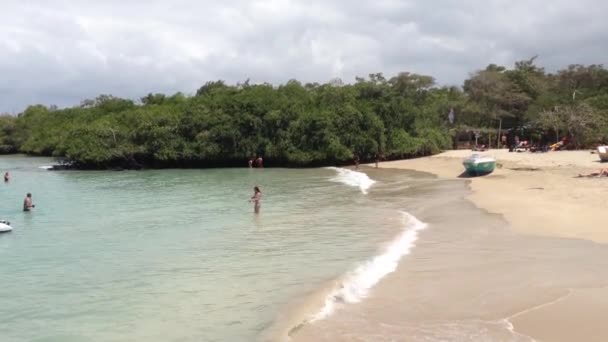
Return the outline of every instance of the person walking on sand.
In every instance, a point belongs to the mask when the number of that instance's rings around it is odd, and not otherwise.
[[[261,200],[262,194],[260,188],[257,186],[255,186],[254,189],[254,194],[249,201],[254,203],[254,211],[257,215],[260,211],[261,205]]]
[[[5,171],[4,178],[5,183],[9,182],[10,180],[10,175],[8,171],[6,173]]]
[[[24,200],[23,207],[23,211],[29,211],[33,208],[35,208],[35,206],[32,201],[32,197],[31,193],[27,193],[27,194]]]

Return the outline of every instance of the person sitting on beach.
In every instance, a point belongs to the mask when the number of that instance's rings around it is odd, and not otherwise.
[[[10,180],[10,176],[9,172],[5,172],[4,176],[4,180],[5,182],[9,182]]]
[[[529,145],[527,140],[525,140],[519,142],[517,146],[516,144],[515,151],[518,152],[524,152],[529,149]]]
[[[23,211],[29,211],[33,208],[35,208],[35,206],[32,201],[32,197],[31,193],[27,193],[27,194],[24,200],[23,207]]]
[[[569,142],[568,137],[563,137],[560,141],[550,146],[551,150],[554,151],[565,149]]]
[[[255,186],[254,189],[254,194],[249,201],[254,203],[254,211],[257,215],[259,213],[261,206],[261,198],[262,194],[260,188],[257,186]]]
[[[578,177],[608,177],[608,168],[603,168],[598,171],[589,173],[590,174],[579,174]]]

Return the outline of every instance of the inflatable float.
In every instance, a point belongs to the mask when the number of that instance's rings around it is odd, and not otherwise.
[[[10,222],[9,222],[5,220],[0,220],[0,233],[3,233],[12,231],[14,229],[10,226]]]

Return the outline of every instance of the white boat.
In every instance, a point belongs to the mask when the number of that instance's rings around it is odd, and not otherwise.
[[[608,146],[598,146],[597,149],[597,151],[601,161],[604,162],[608,162]]]
[[[469,175],[476,176],[488,174],[494,171],[496,165],[496,161],[493,157],[485,156],[481,156],[477,154],[474,154],[467,158],[463,161],[463,165],[466,171]]]
[[[9,222],[5,220],[0,220],[0,233],[3,233],[12,231],[14,229],[10,226],[10,222]]]

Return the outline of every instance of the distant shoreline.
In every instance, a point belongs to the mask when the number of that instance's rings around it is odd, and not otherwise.
[[[62,171],[66,170],[89,171],[117,171],[140,170],[184,169],[206,169],[229,168],[249,168],[247,164],[247,159],[242,160],[210,161],[168,162],[164,163],[156,162],[133,163],[125,162],[120,162],[105,164],[86,164],[66,161],[64,162],[55,162],[50,165],[49,171]],[[306,169],[328,167],[355,167],[355,163],[351,161],[333,162],[314,162],[307,164],[296,164],[283,161],[265,160],[263,168],[277,168]],[[8,154],[0,154],[0,156],[46,157],[47,158],[55,158],[51,156],[20,153],[12,153]],[[362,158],[360,166],[366,163],[374,163],[373,158]],[[424,156],[413,156],[410,158],[420,158]],[[253,169],[261,169],[254,166]],[[405,160],[403,159],[394,159],[397,160]]]

